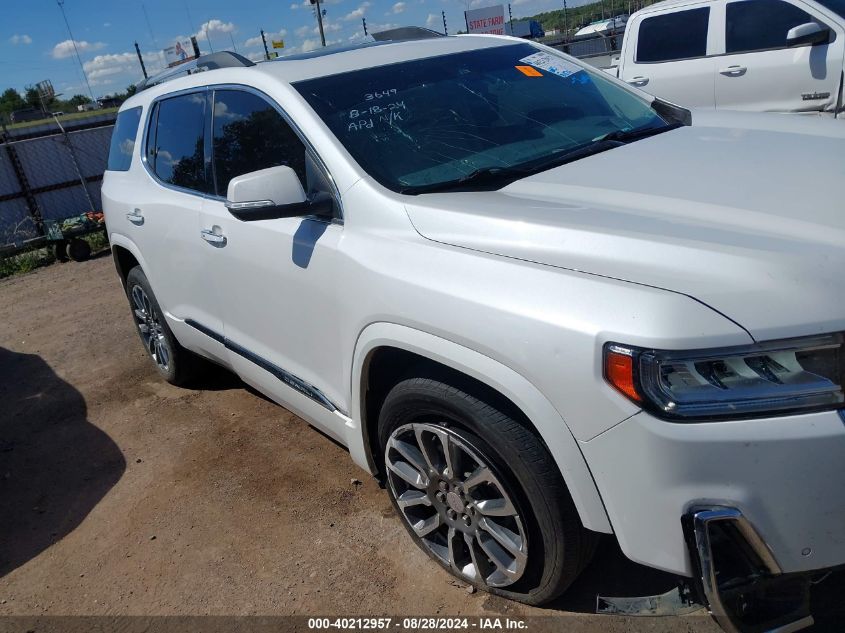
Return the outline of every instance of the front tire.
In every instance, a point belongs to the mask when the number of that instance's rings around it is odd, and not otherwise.
[[[571,498],[555,462],[534,430],[494,394],[472,395],[472,386],[457,387],[434,378],[410,378],[399,383],[388,393],[379,416],[379,433],[390,500],[415,543],[451,574],[481,589],[529,604],[543,604],[565,592],[592,555],[594,535],[583,528]]]
[[[128,273],[126,281],[126,291],[136,329],[147,353],[153,361],[158,372],[167,382],[179,386],[183,386],[197,379],[201,362],[199,358],[179,344],[168,325],[147,278],[140,266],[136,266]]]

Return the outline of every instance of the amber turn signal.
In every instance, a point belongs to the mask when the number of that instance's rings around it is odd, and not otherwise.
[[[634,372],[634,361],[632,355],[628,350],[622,351],[617,351],[621,349],[614,346],[608,346],[605,352],[605,364],[604,371],[606,380],[619,391],[635,402],[641,402],[642,398],[635,387]]]

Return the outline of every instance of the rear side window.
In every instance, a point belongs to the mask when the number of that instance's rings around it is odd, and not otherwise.
[[[706,56],[709,15],[709,8],[706,7],[681,11],[645,18],[642,22],[639,29],[636,57],[636,62],[662,62]]]
[[[726,10],[726,53],[734,53],[786,47],[786,37],[789,30],[796,26],[814,21],[813,17],[794,5],[778,0],[747,0],[745,1],[728,3]]]
[[[113,171],[128,171],[131,163],[142,110],[141,106],[125,110],[119,113],[113,130],[108,158],[107,169]]]
[[[280,114],[270,103],[258,96],[241,90],[215,90],[213,125],[213,156],[217,194],[226,197],[229,181],[234,177],[269,167],[284,165],[290,166],[296,172],[305,187],[306,180],[304,144]]]
[[[147,160],[153,171],[163,182],[204,193],[211,193],[211,188],[207,179],[204,158],[206,93],[192,93],[164,99],[158,103],[151,122],[147,151]]]

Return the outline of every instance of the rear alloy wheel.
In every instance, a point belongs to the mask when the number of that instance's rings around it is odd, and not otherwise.
[[[170,329],[146,277],[139,265],[129,271],[126,280],[126,291],[136,329],[147,353],[153,361],[160,375],[172,385],[185,385],[196,380],[207,366],[202,359],[181,346]]]
[[[172,353],[163,329],[160,316],[141,285],[136,285],[131,290],[131,296],[133,307],[133,314],[138,331],[145,347],[160,371],[166,374],[169,370]]]
[[[525,571],[528,557],[528,538],[519,514],[506,488],[476,448],[448,429],[433,424],[418,423],[401,426],[390,435],[385,456],[389,485],[404,519],[432,555],[468,581],[494,587],[506,587],[518,581]]]

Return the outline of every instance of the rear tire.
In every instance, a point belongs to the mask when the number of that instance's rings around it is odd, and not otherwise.
[[[435,378],[409,378],[397,384],[388,394],[380,413],[378,431],[391,503],[414,541],[434,560],[463,581],[489,592],[529,604],[541,604],[556,598],[568,588],[592,556],[596,535],[584,529],[556,463],[535,431],[494,394],[473,395],[473,386],[463,384],[461,388]],[[445,459],[448,451],[454,460]]]
[[[137,332],[146,351],[153,361],[158,372],[166,381],[174,385],[183,386],[196,381],[203,372],[205,365],[202,359],[181,346],[170,329],[148,281],[140,266],[134,266],[128,274],[126,281],[126,291]]]

